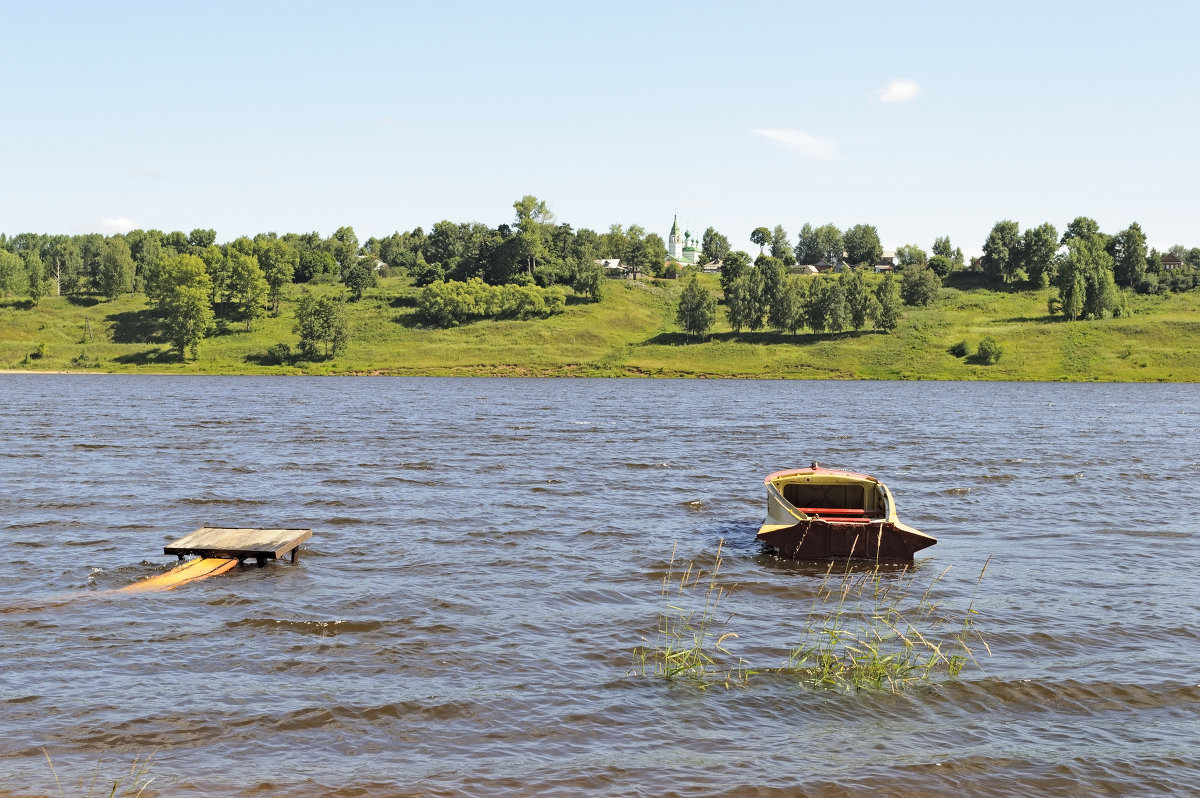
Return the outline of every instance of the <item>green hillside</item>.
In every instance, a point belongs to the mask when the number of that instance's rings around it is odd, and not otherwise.
[[[1130,297],[1131,318],[1067,323],[1047,315],[1047,291],[1000,291],[979,287],[945,288],[933,307],[907,308],[899,328],[889,335],[867,330],[824,335],[730,332],[722,311],[709,341],[687,343],[674,318],[681,281],[608,280],[601,304],[570,300],[565,313],[539,321],[481,321],[450,329],[429,328],[416,314],[416,290],[406,278],[392,277],[347,307],[352,333],[347,355],[326,361],[275,365],[267,356],[268,347],[283,342],[295,347],[293,303],[285,303],[279,316],[260,319],[249,333],[240,322],[220,322],[217,332],[201,343],[199,360],[181,361],[162,339],[143,295],[127,295],[113,301],[46,296],[33,308],[23,301],[0,301],[0,369],[185,374],[329,374],[653,376],[858,379],[1192,381],[1200,378],[1200,293]],[[952,346],[965,340],[971,353],[986,335],[998,340],[1004,351],[998,363],[988,366],[949,353]],[[714,294],[720,294],[715,277],[703,277]],[[315,288],[332,293],[344,290],[336,285]]]

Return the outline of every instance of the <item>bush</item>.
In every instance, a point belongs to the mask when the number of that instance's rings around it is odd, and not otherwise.
[[[952,355],[959,358],[966,357],[969,353],[969,347],[967,341],[963,340],[953,345],[949,350]]]
[[[291,363],[293,358],[293,354],[290,346],[286,343],[279,343],[269,347],[266,353],[266,359],[269,364],[280,365],[286,365]]]
[[[545,318],[565,311],[566,295],[560,286],[543,288],[530,284],[509,284],[502,286],[489,285],[478,278],[472,278],[466,282],[452,281],[433,283],[423,289],[418,302],[419,311],[432,323],[441,327],[452,327],[473,319],[492,318],[526,319]]]
[[[985,365],[992,365],[998,362],[1002,355],[1003,350],[1000,344],[993,337],[987,336],[979,343],[976,354],[977,361]]]

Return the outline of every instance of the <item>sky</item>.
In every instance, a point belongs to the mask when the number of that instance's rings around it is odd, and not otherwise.
[[[514,201],[527,193],[546,200],[559,221],[604,232],[613,224],[637,224],[666,238],[674,215],[696,235],[710,225],[748,252],[753,228],[783,225],[793,243],[802,224],[875,225],[886,249],[947,235],[968,254],[978,253],[994,222],[1012,218],[1024,228],[1050,221],[1061,231],[1077,215],[1091,216],[1109,233],[1140,222],[1152,246],[1200,246],[1200,101],[1200,57],[1193,46],[1200,5],[1190,2],[758,2],[353,2],[83,2],[0,0],[0,232],[74,233],[214,228],[220,242],[261,232],[321,232],[352,225],[361,240],[448,220],[511,223]]]

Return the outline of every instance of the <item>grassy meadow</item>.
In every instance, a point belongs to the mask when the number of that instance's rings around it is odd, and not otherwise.
[[[565,313],[543,321],[478,321],[448,330],[430,327],[416,314],[416,290],[405,277],[389,277],[348,308],[352,336],[346,355],[328,360],[276,365],[265,356],[269,346],[283,342],[295,348],[293,302],[286,302],[279,315],[260,318],[248,332],[242,322],[218,319],[218,329],[201,343],[199,359],[183,361],[162,339],[143,295],[126,295],[111,303],[100,298],[46,297],[35,307],[22,300],[0,299],[0,370],[190,374],[364,374],[498,376],[602,376],[1075,381],[1192,381],[1200,379],[1200,292],[1161,296],[1130,296],[1131,318],[1066,323],[1047,315],[1048,291],[1007,291],[984,287],[968,276],[959,276],[930,308],[906,308],[899,328],[888,335],[868,330],[830,334],[732,333],[718,309],[718,322],[709,340],[688,342],[674,320],[681,280],[609,280],[601,304],[569,299]],[[965,340],[970,352],[988,335],[1004,347],[999,363],[984,365],[951,354],[950,347]],[[314,286],[314,292],[343,293],[342,286]],[[702,276],[714,294],[720,294],[715,276]]]

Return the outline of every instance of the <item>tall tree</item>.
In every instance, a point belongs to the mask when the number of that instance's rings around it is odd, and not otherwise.
[[[1070,240],[1074,238],[1079,238],[1087,240],[1100,233],[1098,222],[1093,219],[1084,216],[1080,216],[1071,221],[1064,231],[1059,242],[1060,246],[1067,245]]]
[[[861,330],[865,325],[868,319],[874,318],[876,314],[876,307],[877,301],[873,292],[868,287],[863,271],[849,271],[843,273],[840,278],[843,288],[850,326],[856,331]]]
[[[1116,252],[1113,265],[1115,282],[1119,285],[1127,287],[1135,287],[1142,281],[1146,272],[1148,254],[1146,236],[1137,222],[1132,222],[1130,226],[1115,236]]]
[[[936,299],[941,286],[941,281],[933,270],[926,266],[915,266],[904,270],[902,277],[900,290],[905,303],[914,306],[927,306],[933,303]]]
[[[694,273],[688,280],[681,294],[676,316],[678,323],[687,335],[689,342],[693,335],[706,336],[716,320],[716,301],[712,294],[701,286],[697,277]]]
[[[256,257],[234,251],[228,257],[230,264],[230,295],[237,314],[245,323],[245,330],[250,332],[254,320],[265,314],[269,286]]]
[[[794,248],[794,255],[798,263],[808,265],[816,263],[820,258],[819,249],[815,230],[811,224],[806,222],[802,227],[798,236],[798,241]]]
[[[531,195],[526,195],[513,203],[521,258],[531,276],[539,259],[546,257],[545,241],[548,236],[547,227],[552,226],[555,219],[546,202]]]
[[[212,229],[206,229],[196,228],[191,231],[188,236],[188,243],[193,249],[200,250],[206,248],[215,244],[216,236],[216,231]]]
[[[316,298],[309,291],[304,290],[297,305],[296,312],[296,324],[293,331],[300,335],[299,346],[302,358],[309,360],[333,357],[343,353],[347,349],[349,338],[349,327],[344,308],[344,303],[327,297]]]
[[[925,251],[919,246],[915,244],[908,244],[897,247],[896,252],[896,258],[897,264],[903,267],[916,266],[922,266],[926,265],[928,259]]]
[[[214,315],[210,300],[211,280],[204,261],[193,255],[184,254],[171,257],[164,263],[160,278],[160,286],[155,303],[159,314],[163,319],[167,338],[178,350],[181,360],[190,349],[193,359],[197,358],[199,343],[213,327]]]
[[[358,250],[359,246],[357,236],[353,228],[349,226],[344,226],[336,230],[324,243],[325,249],[333,256],[339,267],[339,274],[343,275],[357,262]]]
[[[701,257],[701,263],[716,262],[721,262],[731,250],[730,242],[727,237],[718,232],[711,226],[704,231],[702,238]]]
[[[876,286],[876,298],[878,305],[878,309],[875,319],[875,327],[890,333],[898,327],[902,311],[902,304],[900,290],[892,274],[887,274],[881,282]]]
[[[292,282],[299,264],[299,252],[295,247],[280,238],[256,242],[257,258],[269,288],[268,301],[273,312],[278,313],[285,288]]]
[[[1097,235],[1092,235],[1086,238],[1073,238],[1067,241],[1068,254],[1059,267],[1056,282],[1059,292],[1058,300],[1062,314],[1069,320],[1103,318],[1115,312],[1120,306],[1120,295],[1113,278],[1113,260],[1106,250],[1104,237]]]
[[[879,262],[882,252],[882,246],[876,228],[872,225],[860,224],[852,227],[846,231],[844,237],[847,259],[851,264],[860,265],[873,265]]]
[[[116,236],[104,240],[100,253],[97,276],[97,288],[110,302],[123,294],[132,292],[133,288],[134,264],[128,245],[123,238]]]
[[[751,266],[750,256],[746,252],[739,250],[726,253],[720,275],[720,280],[723,291],[728,292],[730,286],[748,270]]]
[[[1019,250],[1021,261],[1021,266],[1030,282],[1039,287],[1047,287],[1053,279],[1054,256],[1058,248],[1058,237],[1056,229],[1051,223],[1047,222],[1037,227],[1026,229],[1022,236]]]
[[[0,249],[0,296],[11,296],[25,293],[27,286],[24,261],[21,256],[5,249]]]
[[[36,249],[30,249],[21,252],[27,279],[27,294],[36,306],[46,291],[44,265]]]
[[[1010,281],[1020,266],[1020,231],[1017,222],[1003,219],[994,225],[983,247],[982,263],[984,272],[995,282],[1000,283]]]
[[[760,255],[763,254],[763,248],[772,241],[772,237],[771,230],[766,227],[758,227],[753,230],[750,235],[750,239],[752,243],[760,246]]]
[[[69,293],[74,293],[79,287],[83,262],[78,244],[68,236],[57,236],[52,244],[49,258],[50,272],[56,284],[55,288],[56,294]]]
[[[788,241],[787,234],[782,225],[776,225],[771,234],[771,256],[779,260],[786,267],[796,264],[796,258],[794,249]]]
[[[768,320],[771,327],[780,332],[788,331],[794,336],[805,321],[805,308],[808,297],[807,287],[810,283],[795,275],[788,275],[770,307]]]

